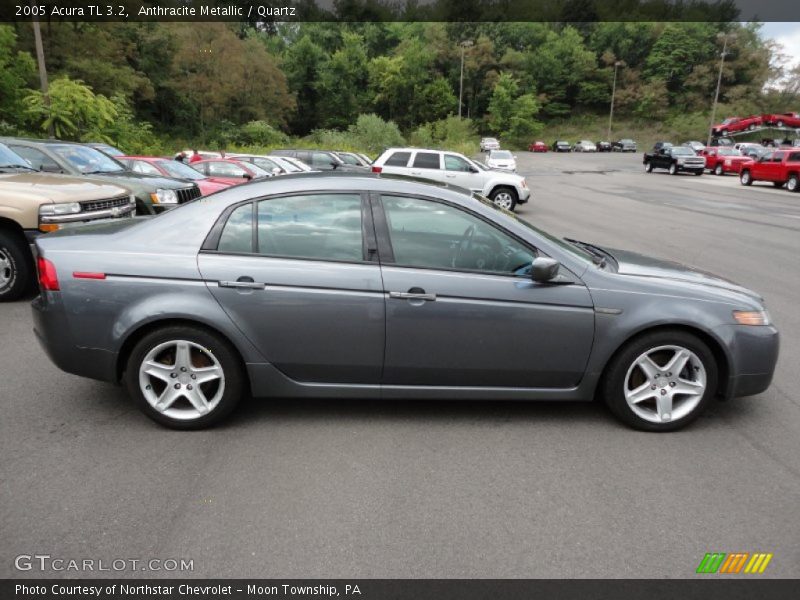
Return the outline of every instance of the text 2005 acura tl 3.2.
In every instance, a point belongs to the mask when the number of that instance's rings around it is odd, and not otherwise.
[[[123,381],[148,416],[165,425],[182,429],[208,426],[229,414],[241,396],[465,399],[590,400],[599,394],[624,423],[650,431],[674,430],[692,421],[713,398],[757,394],[769,387],[778,355],[778,335],[759,295],[734,283],[682,266],[629,253],[555,238],[459,188],[382,175],[294,175],[234,187],[153,218],[70,229],[37,239],[41,294],[33,303],[36,333],[53,361],[67,372],[110,382]]]

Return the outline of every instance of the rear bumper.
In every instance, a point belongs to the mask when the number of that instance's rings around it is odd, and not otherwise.
[[[51,361],[63,371],[88,378],[111,382],[116,382],[116,354],[106,350],[80,347],[75,343],[67,322],[64,307],[58,292],[44,292],[45,298],[41,294],[31,302],[35,335]]]

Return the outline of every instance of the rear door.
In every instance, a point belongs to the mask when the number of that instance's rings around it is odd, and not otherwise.
[[[443,169],[442,160],[442,153],[429,151],[417,151],[412,158],[410,166],[410,175],[420,177],[440,182],[444,182],[446,180]]]
[[[384,352],[385,304],[370,212],[360,192],[329,192],[285,195],[243,204],[229,210],[199,256],[200,270],[210,290],[234,322],[274,367],[293,380],[305,382],[379,384]]]

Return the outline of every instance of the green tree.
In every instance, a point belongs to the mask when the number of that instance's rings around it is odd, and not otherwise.
[[[357,116],[367,106],[367,90],[369,78],[366,49],[362,38],[356,34],[345,32],[343,36],[343,44],[321,68],[318,90],[325,99],[318,107],[323,127],[345,128],[355,120]]]
[[[13,28],[7,25],[0,25],[0,121],[4,121],[14,128],[21,127],[26,118],[24,98],[30,91],[27,87],[35,72],[35,64],[30,54],[20,51],[15,51],[16,37]]]
[[[320,72],[326,59],[325,51],[307,35],[305,35],[289,46],[285,55],[282,65],[287,78],[288,85],[296,100],[297,109],[290,121],[292,128],[296,133],[304,135],[317,127],[320,122],[318,108],[320,94],[319,85]]]
[[[508,73],[501,73],[494,87],[488,109],[489,111],[489,117],[488,122],[493,131],[498,132],[504,132],[508,130],[511,125],[511,120],[514,115],[516,98],[518,91],[518,85],[514,78]]]

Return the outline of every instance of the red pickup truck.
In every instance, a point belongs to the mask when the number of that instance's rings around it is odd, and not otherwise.
[[[800,128],[800,114],[793,112],[787,112],[789,113],[769,114],[762,115],[764,124],[780,127]]]
[[[712,134],[715,136],[723,136],[729,133],[734,133],[749,130],[753,130],[763,125],[763,119],[761,115],[752,115],[744,118],[736,117],[732,117],[726,118],[722,123],[712,126]]]
[[[738,150],[734,148],[722,146],[723,147],[708,147],[701,151],[700,155],[705,157],[705,168],[717,175],[723,175],[727,173],[740,173],[742,166],[751,161],[750,157],[744,155]]]
[[[785,184],[788,190],[792,192],[800,191],[800,150],[779,150],[767,153],[757,160],[750,161],[742,166],[740,176],[741,185],[749,186],[755,181],[771,181],[775,187],[781,187]]]

